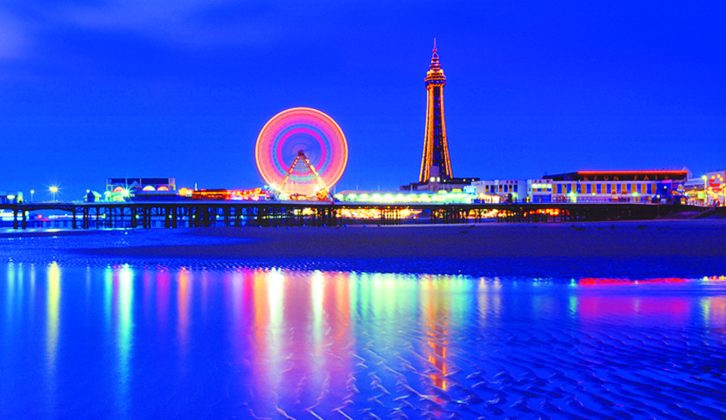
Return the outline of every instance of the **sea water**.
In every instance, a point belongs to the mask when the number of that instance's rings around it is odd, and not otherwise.
[[[120,261],[64,259],[60,250],[46,247],[47,237],[5,244],[6,258],[0,262],[0,418],[231,417],[361,418],[371,414],[379,417],[576,416],[685,416],[722,417],[726,406],[726,278],[717,276],[693,278],[509,277],[388,272],[373,264],[374,270],[307,270],[304,262],[291,267],[236,262]]]

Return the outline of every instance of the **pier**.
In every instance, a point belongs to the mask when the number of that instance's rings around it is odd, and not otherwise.
[[[394,204],[282,201],[224,201],[125,202],[109,203],[44,202],[13,204],[0,204],[0,209],[12,215],[12,220],[3,222],[4,226],[16,229],[40,228],[93,229],[133,228],[198,228],[216,226],[234,227],[247,226],[273,227],[280,226],[340,226],[352,224],[377,224],[386,225],[409,224],[448,224],[492,222],[507,223],[537,222],[546,223],[589,221],[657,219],[688,210],[687,206],[644,204],[584,204],[562,203],[534,204],[474,204],[398,203]]]

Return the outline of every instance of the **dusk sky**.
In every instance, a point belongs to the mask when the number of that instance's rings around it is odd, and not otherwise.
[[[253,187],[263,184],[253,161],[256,135],[268,119],[285,108],[309,105],[334,117],[347,136],[350,154],[347,169],[337,189],[390,189],[417,180],[423,141],[426,97],[423,79],[430,59],[433,38],[437,37],[442,66],[448,78],[445,99],[447,126],[454,175],[489,179],[528,178],[580,169],[688,168],[696,174],[726,167],[726,32],[724,28],[726,2],[574,1],[527,3],[488,1],[249,2],[218,0],[65,1],[55,5],[23,0],[9,0],[0,5],[0,191],[46,191],[49,184],[60,184],[63,199],[77,199],[86,188],[102,190],[108,176],[174,176],[181,186],[220,187]]]

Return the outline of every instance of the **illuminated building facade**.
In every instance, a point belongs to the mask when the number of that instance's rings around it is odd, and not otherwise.
[[[526,182],[519,180],[481,180],[472,183],[472,187],[475,187],[475,193],[479,202],[490,203],[513,203],[525,201],[527,192],[525,189]]]
[[[125,201],[134,198],[141,198],[145,196],[154,196],[158,199],[158,196],[176,196],[176,182],[175,178],[108,178],[104,195],[107,201]]]
[[[553,175],[547,175],[542,178],[552,181],[552,202],[593,203],[618,202],[627,203],[680,202],[688,175],[688,170],[635,170],[631,171],[582,171]]]
[[[0,192],[0,204],[13,204],[22,203],[23,201],[23,193],[19,192],[15,194],[11,193]]]
[[[726,190],[725,186],[726,176],[726,171],[719,171],[717,172],[710,172],[703,176],[705,184],[705,192],[706,204],[710,206],[724,206],[726,201]]]
[[[349,190],[345,190],[334,195],[335,200],[342,203],[392,203],[430,203],[465,204],[474,202],[474,195],[466,192],[441,190],[436,192],[423,191],[409,192],[398,192]]]
[[[552,199],[553,184],[551,179],[531,179],[527,181],[527,201],[533,203],[550,203]]]
[[[225,189],[207,189],[184,191],[184,195],[180,189],[180,195],[183,195],[195,200],[209,200],[213,201],[220,200],[258,201],[264,201],[272,199],[273,195],[269,189],[257,188],[243,190],[239,189],[235,190]]]
[[[403,186],[403,190],[427,190],[431,191],[461,189],[479,178],[455,178],[453,174],[446,131],[444,108],[444,88],[446,84],[446,77],[440,63],[435,39],[429,69],[424,80],[427,93],[426,122],[423,149],[418,182]]]
[[[709,172],[699,177],[690,178],[685,185],[685,194],[687,198],[688,204],[703,206],[717,206],[719,207],[726,206],[726,171]]]

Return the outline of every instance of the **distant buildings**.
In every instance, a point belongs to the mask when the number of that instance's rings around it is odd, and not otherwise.
[[[697,183],[689,182],[687,170],[580,171],[553,175],[546,175],[538,179],[520,180],[480,180],[476,178],[454,178],[449,150],[444,111],[444,88],[446,84],[446,77],[440,63],[435,40],[432,57],[426,76],[427,105],[424,144],[418,182],[402,186],[400,190],[409,191],[409,195],[386,193],[349,192],[335,197],[344,197],[344,201],[355,201],[364,196],[366,201],[375,195],[383,197],[394,197],[394,201],[402,202],[421,198],[411,194],[422,191],[448,191],[473,196],[478,202],[493,203],[675,203],[700,201],[701,205],[722,204],[726,199],[723,195],[725,172],[708,173],[703,179],[703,187],[699,196]]]
[[[106,189],[104,195],[105,201],[126,201],[131,198],[142,199],[145,197],[152,199],[162,199],[166,197],[173,197],[177,196],[175,178],[108,178],[106,184]]]
[[[472,182],[473,189],[466,189],[475,193],[479,202],[492,203],[508,203],[525,201],[527,196],[527,185],[526,181],[516,180],[481,180]]]
[[[685,197],[685,187],[688,177],[687,170],[635,170],[631,171],[581,171],[552,175],[546,175],[539,179],[521,180],[484,180],[471,183],[478,201],[492,203],[522,202],[537,203],[626,203],[681,202]]]
[[[14,193],[10,193],[0,192],[0,204],[16,204],[24,202],[23,198],[23,194],[22,192]]]
[[[463,191],[451,191],[441,190],[436,192],[426,191],[400,192],[384,191],[375,191],[345,190],[335,194],[334,197],[338,202],[349,203],[373,203],[396,204],[435,203],[471,203],[475,201],[476,195]]]
[[[704,206],[724,206],[726,202],[726,171],[714,171],[707,173],[700,177],[692,178],[687,181],[685,185],[685,193],[688,204]]]
[[[688,170],[627,170],[623,171],[581,171],[552,175],[547,175],[542,178],[552,180],[552,202],[602,203],[611,202],[634,203],[669,202],[679,201],[684,194],[684,186],[688,177]]]

